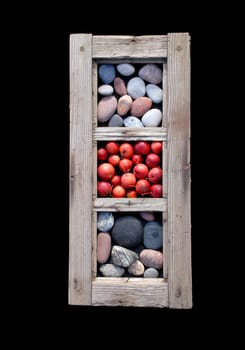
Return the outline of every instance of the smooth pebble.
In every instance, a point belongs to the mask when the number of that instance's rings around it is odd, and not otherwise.
[[[144,273],[144,278],[157,278],[159,274],[157,270],[154,268],[147,268]]]
[[[162,117],[162,112],[158,109],[154,108],[152,109],[151,109],[143,115],[142,120],[143,125],[147,127],[157,127],[161,123]]]
[[[100,212],[98,215],[97,222],[97,226],[98,230],[105,232],[109,231],[113,226],[114,224],[114,217],[111,212]]]
[[[115,96],[106,96],[108,97],[104,97],[99,101],[97,110],[98,120],[99,122],[104,123],[108,121],[115,112],[117,107],[117,100]]]
[[[105,85],[101,85],[98,89],[99,94],[103,96],[109,96],[113,94],[113,90],[114,91],[112,86],[107,84],[103,84]]]
[[[108,125],[110,127],[119,127],[123,126],[123,122],[124,124],[122,117],[117,114],[114,114],[110,119]]]
[[[105,232],[100,232],[97,237],[97,259],[98,263],[102,264],[106,262],[108,259],[110,255],[111,247],[111,237],[109,233]]]
[[[125,83],[120,77],[116,77],[114,80],[114,88],[116,93],[120,96],[126,95],[127,93],[127,89]]]
[[[146,93],[150,99],[151,99],[153,103],[160,103],[162,101],[163,95],[163,90],[159,87],[156,85],[152,84],[148,84],[147,86],[146,84]]]
[[[100,271],[104,277],[120,277],[124,274],[125,270],[124,268],[117,266],[116,266],[113,264],[104,264],[99,267],[99,269]]]
[[[132,100],[131,96],[127,95],[123,95],[125,96],[120,97],[118,102],[117,109],[117,113],[122,116],[126,115],[127,113],[130,109],[132,105]]]
[[[126,248],[120,246],[114,245],[112,248],[111,255],[113,263],[118,266],[127,267],[131,265],[138,257],[138,255],[133,251]]]
[[[137,118],[133,116],[128,116],[130,117],[125,118],[123,121],[125,127],[140,128],[144,127],[144,126],[141,121]]]
[[[111,234],[112,234],[112,238],[115,243],[115,244],[120,245],[124,247],[129,248],[137,247],[142,242],[143,238],[143,225],[140,219],[131,215],[132,216],[123,216],[116,219]]]
[[[136,99],[135,99],[133,103],[132,102],[131,110],[130,112],[132,116],[139,117],[140,117],[144,114],[150,109],[152,105],[152,101],[150,98],[146,97],[140,97]]]
[[[99,77],[103,82],[104,84],[108,84],[112,82],[114,79],[116,74],[114,65],[110,64],[102,64],[99,68]]]
[[[155,250],[149,249],[145,249],[141,251],[140,256],[140,260],[144,265],[148,267],[152,267],[158,269],[162,269],[163,265],[163,256],[162,252]]]
[[[141,68],[138,73],[139,77],[148,82],[154,84],[159,84],[162,80],[162,70],[155,64],[147,64]]]
[[[128,268],[128,272],[133,275],[135,276],[139,276],[144,274],[144,268],[145,270],[144,266],[141,261],[137,260],[135,262],[131,264]]]
[[[140,78],[138,77],[134,77],[136,78],[133,78],[128,81],[127,88],[128,94],[134,99],[138,98],[139,97],[143,97],[145,94],[145,85],[144,81]]]
[[[117,69],[120,74],[124,76],[128,76],[132,75],[135,71],[135,69],[133,65],[126,63],[122,63],[124,64],[119,64],[117,65]]]
[[[146,248],[153,249],[159,249],[162,247],[163,239],[163,234],[162,227],[158,222],[154,221],[153,221],[145,224],[144,228],[143,243]]]

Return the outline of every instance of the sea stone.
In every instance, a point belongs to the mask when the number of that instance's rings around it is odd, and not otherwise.
[[[117,109],[117,113],[122,116],[126,115],[127,113],[130,109],[132,105],[132,99],[129,95],[125,95],[121,97],[120,98],[118,102]]]
[[[97,223],[97,227],[99,231],[106,232],[108,231],[113,227],[114,223],[114,218],[111,212],[100,212],[98,215]]]
[[[117,106],[117,100],[115,96],[106,96],[108,97],[104,97],[99,101],[98,106],[97,113],[98,117],[98,121],[103,123],[108,121],[113,114],[115,113]]]
[[[143,241],[145,247],[151,249],[159,249],[162,247],[163,241],[163,232],[162,227],[158,222],[154,221],[153,221],[145,224],[144,228]]]
[[[103,85],[101,85],[98,89],[99,94],[103,96],[108,96],[113,94],[113,87],[111,85],[105,84]]]
[[[113,241],[118,245],[120,245],[127,248],[131,248],[136,247],[142,242],[143,238],[143,225],[140,219],[137,218],[133,216],[122,216],[115,220],[115,223],[111,232]]]
[[[114,80],[114,87],[115,91],[118,95],[122,96],[127,94],[127,89],[125,83],[120,77],[116,77]]]
[[[159,126],[160,123],[162,119],[162,112],[158,109],[155,108],[151,109],[143,115],[142,119],[142,123],[147,127],[155,127]]]
[[[101,265],[99,268],[100,271],[104,277],[120,277],[124,274],[125,270],[124,268],[117,266],[116,266],[113,264],[103,264],[105,265]]]
[[[132,116],[139,117],[140,117],[144,114],[150,109],[152,105],[152,101],[150,98],[146,97],[138,97],[133,103],[131,107],[131,111]]]
[[[163,97],[163,90],[156,85],[152,84],[148,84],[146,87],[146,92],[148,96],[152,101],[154,103],[160,103],[162,101]]]
[[[133,275],[135,276],[139,276],[144,274],[144,266],[141,261],[137,260],[135,262],[131,264],[128,268],[128,272]]]
[[[144,127],[144,126],[141,121],[137,118],[133,116],[128,116],[130,117],[125,118],[123,122],[125,127],[141,128]]]
[[[118,266],[127,267],[133,263],[138,257],[138,255],[133,251],[120,246],[115,245],[112,247],[111,256],[114,264]]]
[[[162,70],[155,64],[147,64],[141,68],[138,73],[139,77],[148,82],[154,84],[159,84],[162,80]]]
[[[157,278],[159,274],[157,270],[154,268],[147,268],[144,273],[144,278]]]
[[[144,81],[140,78],[138,77],[134,77],[136,78],[133,78],[128,81],[127,88],[128,94],[134,99],[141,97],[145,95],[145,85]]]
[[[107,261],[110,255],[111,247],[111,237],[109,233],[104,232],[100,232],[97,237],[97,259],[98,263],[103,264]]]
[[[144,265],[148,267],[152,267],[158,269],[162,269],[163,265],[163,256],[162,252],[150,249],[145,249],[141,251],[140,256],[140,260]]]
[[[110,64],[102,64],[99,68],[99,77],[103,82],[104,84],[108,84],[112,82],[114,80],[115,76],[115,69],[114,65]]]
[[[117,69],[120,74],[124,76],[128,76],[132,75],[135,71],[135,69],[133,65],[126,63],[122,63],[124,64],[119,64],[117,65]]]
[[[110,119],[108,125],[110,127],[119,127],[123,126],[123,119],[118,114],[114,114]]]
[[[142,218],[147,221],[154,221],[155,219],[155,214],[152,212],[140,212],[140,214],[141,218]]]

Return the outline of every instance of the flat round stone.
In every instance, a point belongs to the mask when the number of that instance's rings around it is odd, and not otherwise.
[[[113,227],[114,223],[114,217],[111,212],[101,212],[98,214],[97,223],[97,227],[99,231],[106,232],[110,230]]]
[[[102,64],[99,68],[99,78],[102,80],[104,84],[108,84],[112,82],[114,80],[115,76],[115,69],[114,65],[110,64]]]
[[[117,266],[116,266],[113,264],[104,264],[99,267],[99,269],[100,271],[104,277],[120,277],[125,273],[125,269],[121,267]]]
[[[147,127],[156,127],[160,125],[162,118],[162,112],[158,109],[154,108],[152,109],[151,109],[143,115],[142,120],[143,125]]]
[[[138,74],[140,78],[141,78],[146,81],[153,84],[159,84],[162,80],[162,70],[155,64],[147,64],[141,68]]]
[[[132,75],[135,71],[135,69],[133,65],[132,64],[124,63],[123,64],[119,64],[117,65],[117,69],[120,74],[124,76],[128,76]]]
[[[140,117],[144,114],[150,109],[152,105],[152,101],[150,98],[146,97],[140,97],[136,99],[135,99],[131,107],[131,112],[130,110],[131,115],[136,117]]]
[[[112,248],[111,255],[113,263],[118,266],[127,267],[131,265],[138,257],[138,255],[133,251],[126,248],[120,246],[114,245]]]
[[[109,96],[113,94],[113,90],[114,91],[112,86],[107,84],[103,84],[105,85],[101,85],[98,89],[99,94],[103,96]]]
[[[117,114],[114,114],[109,120],[108,126],[111,127],[119,127],[123,126],[123,118]]]
[[[128,81],[127,88],[128,94],[134,99],[138,98],[139,97],[143,97],[145,94],[145,85],[144,81],[140,78],[138,77],[134,77],[136,78],[133,78]]]
[[[157,278],[159,274],[157,270],[154,268],[147,268],[144,273],[144,278]]]
[[[148,267],[152,267],[158,269],[162,269],[163,267],[163,256],[162,252],[155,250],[149,249],[145,249],[141,251],[140,256],[140,260],[144,265]]]
[[[128,268],[128,272],[133,275],[135,276],[139,276],[144,274],[144,268],[145,270],[144,266],[141,261],[137,260],[135,262],[131,264]]]
[[[123,121],[125,127],[140,128],[144,127],[144,126],[141,121],[137,118],[133,116],[128,116],[130,117],[125,118]]]
[[[149,222],[144,225],[144,229],[143,242],[145,247],[151,249],[159,249],[162,247],[163,241],[163,232],[162,227],[158,222],[154,221],[150,222]]]
[[[111,237],[109,233],[104,232],[100,232],[97,237],[97,259],[98,263],[103,264],[109,259],[111,248]]]
[[[127,89],[125,83],[120,77],[116,77],[114,80],[114,88],[116,93],[120,96],[126,95],[127,93]]]
[[[143,235],[143,225],[140,219],[137,218],[133,216],[122,216],[115,220],[115,224],[114,225],[111,233],[113,241],[118,245],[128,248],[138,247],[137,246],[142,243]]]
[[[120,97],[118,102],[117,109],[117,113],[122,116],[126,115],[130,109],[132,105],[132,100],[131,96],[127,95],[123,95],[125,96]]]
[[[97,110],[98,120],[99,122],[104,123],[108,121],[115,112],[117,107],[117,100],[115,96],[106,96],[108,97],[104,97],[99,101]]]
[[[162,102],[163,96],[163,90],[159,87],[156,85],[152,84],[148,84],[147,86],[146,84],[146,93],[150,99],[151,99],[153,103],[158,103]]]

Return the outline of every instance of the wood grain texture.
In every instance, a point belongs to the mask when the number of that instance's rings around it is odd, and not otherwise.
[[[168,283],[163,279],[126,278],[105,278],[96,278],[96,280],[92,282],[92,305],[97,306],[122,306],[145,307],[159,307],[163,308],[168,306]]]
[[[107,140],[121,141],[128,140],[136,141],[138,140],[161,141],[165,141],[167,138],[167,129],[162,127],[150,127],[138,128],[118,127],[99,127],[94,130],[94,140],[98,141]]]
[[[92,80],[91,76],[92,68],[92,35],[88,34],[76,34],[70,36],[70,200],[69,243],[69,304],[78,305],[91,305],[91,237],[92,185],[92,164],[91,160],[92,156],[92,125],[91,121],[92,117]]]
[[[190,36],[186,33],[174,33],[168,35],[168,111],[167,115],[168,121],[168,224],[169,250],[168,272],[169,286],[169,308],[192,308],[192,287],[191,264],[191,232],[190,209],[190,152],[189,148],[190,138],[190,44],[189,46]]]
[[[93,205],[95,211],[128,211],[132,212],[137,211],[166,211],[167,204],[167,200],[164,198],[132,198],[134,199],[126,198],[98,198],[94,200]]]
[[[132,58],[148,58],[167,57],[167,35],[158,35],[156,36],[93,36],[93,58],[97,59],[102,58],[111,58],[109,59],[118,58]]]
[[[162,87],[163,92],[162,109],[162,125],[165,129],[167,126],[167,106],[168,98],[167,100],[168,92],[167,74],[167,65],[165,62],[163,65],[163,70]]]

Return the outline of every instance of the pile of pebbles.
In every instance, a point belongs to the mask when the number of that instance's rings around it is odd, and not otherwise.
[[[101,64],[98,68],[98,103],[97,114],[99,126],[120,127],[134,127],[138,128],[145,127],[154,127],[161,126],[162,120],[162,98],[163,94],[162,85],[162,69],[160,64],[135,64],[123,63],[121,64]]]
[[[98,276],[111,277],[136,277],[153,278],[162,277],[163,261],[163,255],[162,251],[163,243],[163,239],[161,219],[161,213],[150,212],[126,213],[99,212],[97,220],[97,265]]]

